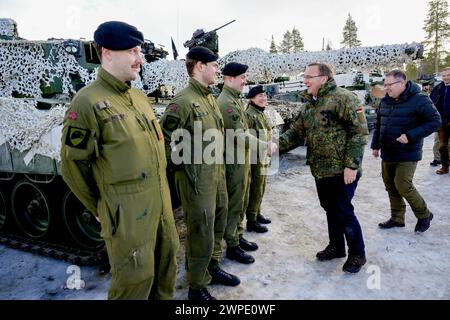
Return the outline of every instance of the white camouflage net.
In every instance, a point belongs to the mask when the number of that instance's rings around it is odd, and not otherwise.
[[[0,35],[1,35],[9,37],[18,37],[17,24],[13,19],[6,19],[2,18],[1,20],[0,18]]]
[[[37,98],[41,97],[40,83],[48,85],[57,77],[62,83],[62,93],[72,97],[75,91],[71,84],[73,75],[77,75],[85,85],[95,80],[96,70],[88,70],[79,65],[74,56],[67,53],[64,48],[64,40],[38,41],[10,40],[0,40],[0,97],[5,97],[0,99],[0,136],[14,148],[23,151],[33,148],[34,152],[54,158],[59,158],[59,144],[47,143],[40,138],[62,123],[66,106],[58,105],[49,111],[37,110],[34,102],[25,101],[12,98],[13,93]],[[249,65],[248,79],[255,82],[268,81],[283,75],[299,75],[310,62],[320,61],[329,63],[335,67],[337,72],[356,68],[360,70],[397,66],[408,62],[417,55],[421,45],[411,44],[370,47],[332,51],[308,52],[293,54],[271,54],[256,48],[232,52],[219,59],[219,72],[227,62],[235,61]],[[160,60],[150,63],[145,63],[142,67],[142,79],[133,82],[133,85],[143,89],[147,93],[151,93],[163,85],[171,87],[174,93],[178,92],[187,84],[188,76],[184,62],[180,60],[175,61]],[[0,32],[7,34],[7,30],[0,29]],[[404,52],[409,49],[409,55]],[[47,48],[47,54],[43,47]]]
[[[66,105],[57,105],[49,110],[40,110],[36,108],[36,101],[22,100],[11,98],[0,97],[0,137],[7,141],[12,148],[23,152],[28,150],[35,145],[38,146],[42,136],[53,128],[61,124],[63,120],[66,109]],[[59,150],[56,150],[56,146],[41,144],[39,147],[39,153],[55,158],[59,158]]]

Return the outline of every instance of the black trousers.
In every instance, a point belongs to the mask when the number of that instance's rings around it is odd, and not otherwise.
[[[330,245],[336,246],[340,250],[345,251],[345,239],[347,242],[349,255],[356,255],[365,256],[365,247],[361,227],[354,212],[354,208],[351,202],[355,192],[359,178],[359,175],[353,183],[346,185],[342,176],[326,178],[316,180],[316,186],[321,206],[326,211],[328,226],[328,230]]]

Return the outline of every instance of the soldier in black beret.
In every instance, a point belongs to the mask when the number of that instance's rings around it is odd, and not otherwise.
[[[247,65],[235,62],[231,62],[227,64],[226,64],[222,71],[222,73],[225,77],[226,76],[236,77],[243,74],[247,71],[248,67]]]
[[[200,47],[195,47],[193,48],[187,53],[186,58],[192,60],[199,61],[205,63],[216,61],[218,58],[218,56],[208,48],[202,47],[198,46]]]
[[[247,98],[250,99],[254,98],[257,95],[261,93],[265,93],[265,91],[262,85],[258,85],[250,89],[247,95]]]
[[[143,41],[143,35],[134,27],[123,22],[111,21],[100,25],[94,35],[97,49],[101,56],[101,63],[95,81],[78,92],[72,101],[64,121],[61,155],[61,173],[65,182],[86,208],[100,220],[102,237],[104,241],[111,268],[111,279],[107,299],[145,300],[150,299],[173,299],[177,270],[176,254],[180,243],[172,212],[169,187],[166,178],[166,164],[163,135],[147,96],[139,89],[131,87],[129,82],[139,76],[140,66],[143,62],[140,45]]]

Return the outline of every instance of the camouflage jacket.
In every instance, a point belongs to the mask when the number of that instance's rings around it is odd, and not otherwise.
[[[294,125],[280,137],[279,146],[281,152],[300,144],[302,138],[306,138],[307,152],[307,158],[314,178],[318,179],[342,175],[345,168],[357,169],[361,175],[361,167],[365,145],[368,140],[368,130],[363,108],[357,96],[345,89],[337,87],[335,80],[331,79],[319,90],[316,101],[310,94],[305,94],[306,102],[305,109],[300,114]]]

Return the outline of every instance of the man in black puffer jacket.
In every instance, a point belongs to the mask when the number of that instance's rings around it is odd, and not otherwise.
[[[395,70],[388,73],[385,78],[384,86],[387,90],[387,94],[381,101],[378,111],[376,127],[374,131],[371,147],[374,156],[378,157],[381,151],[383,180],[390,199],[391,211],[391,218],[385,222],[379,224],[379,228],[386,229],[405,226],[405,213],[406,207],[404,199],[408,202],[418,221],[415,227],[415,232],[424,232],[429,228],[433,215],[428,209],[426,203],[413,185],[413,177],[418,163],[422,158],[423,139],[438,129],[441,123],[440,116],[430,99],[422,93],[418,85],[410,81],[406,81],[406,75],[401,71]]]

